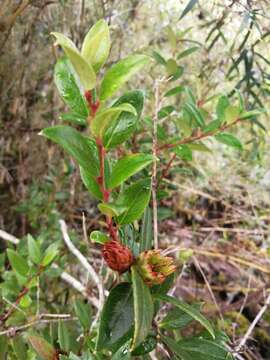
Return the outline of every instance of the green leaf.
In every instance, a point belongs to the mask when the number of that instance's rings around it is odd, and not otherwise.
[[[54,243],[53,242],[46,250],[43,259],[41,263],[42,266],[48,266],[55,258],[58,254],[59,252],[58,245]]]
[[[110,51],[111,42],[110,39],[110,34],[108,25],[103,18],[96,23],[91,28],[85,37],[83,43],[81,52],[83,57],[91,64],[96,72],[103,66],[107,59]]]
[[[166,66],[167,63],[163,56],[158,52],[157,51],[153,51],[152,53],[152,57],[159,63],[165,66]]]
[[[21,335],[16,335],[11,341],[12,347],[17,359],[19,360],[23,359],[27,359],[27,348],[25,343]],[[2,348],[0,348],[1,350],[2,352]]]
[[[144,210],[144,214],[142,222],[140,240],[140,252],[151,249],[153,245],[153,231],[152,225],[153,227],[152,220],[152,210],[148,207]]]
[[[132,356],[139,356],[144,355],[149,353],[155,349],[157,345],[157,340],[155,336],[149,335],[136,349],[132,352]]]
[[[203,127],[205,123],[203,118],[199,110],[194,104],[190,103],[186,103],[183,108],[187,111],[187,112],[195,121],[198,127]]]
[[[189,12],[191,11],[193,7],[197,4],[198,0],[190,0],[184,9],[179,19],[180,20]]]
[[[96,137],[102,138],[104,133],[109,126],[116,120],[120,118],[119,117],[122,112],[126,112],[130,113],[135,116],[137,116],[137,114],[136,110],[132,105],[128,103],[125,103],[118,106],[109,108],[110,109],[105,109],[98,112],[91,122],[90,127],[93,134]]]
[[[58,144],[70,155],[77,161],[79,165],[87,170],[94,177],[98,176],[99,172],[99,161],[97,148],[95,142],[91,139],[87,138],[82,135],[76,130],[68,126],[62,125],[46,128],[42,130],[41,134],[51,140]]]
[[[112,217],[116,216],[120,216],[127,208],[126,206],[121,206],[123,205],[105,203],[101,203],[97,205],[99,206],[98,207],[101,212],[106,215]]]
[[[219,98],[216,109],[216,113],[219,121],[222,123],[225,119],[225,112],[226,108],[230,106],[230,104],[229,100],[227,96],[224,95]]]
[[[120,185],[130,177],[140,171],[147,166],[152,163],[153,159],[153,155],[141,154],[131,154],[133,155],[128,155],[119,160],[118,161],[113,168],[108,185],[109,188],[112,189]]]
[[[0,355],[0,360],[6,360],[6,355],[8,348],[8,342],[7,337],[6,335],[2,335],[1,337],[0,335],[0,350],[1,348]]]
[[[164,95],[166,97],[172,96],[183,92],[184,91],[184,87],[182,86],[179,86],[175,87],[167,91]]]
[[[132,289],[130,283],[121,283],[111,290],[109,295],[102,310],[98,332],[96,346],[96,350],[98,351],[104,348],[110,348],[117,345],[118,347],[124,344],[129,339],[131,330],[134,323],[134,317],[133,302]]]
[[[221,123],[222,122],[218,119],[212,121],[207,124],[206,125],[203,129],[205,133],[212,132],[216,130],[220,127]]]
[[[87,121],[85,117],[83,117],[80,115],[76,113],[64,113],[59,116],[59,118],[60,120],[65,121],[76,124],[77,125],[84,126],[84,128],[87,124]]]
[[[88,110],[84,96],[82,95],[80,87],[77,83],[76,76],[72,67],[68,59],[64,57],[57,60],[54,70],[54,81],[61,97],[71,110],[74,115],[73,116],[79,117],[82,124],[86,124],[86,119],[88,115]],[[63,115],[64,120],[66,115]]]
[[[129,360],[131,359],[130,344],[130,339],[129,341],[119,348],[116,352],[112,357],[111,360]]]
[[[167,314],[163,320],[159,323],[159,327],[167,329],[182,329],[185,327],[194,320],[193,317],[188,314],[184,311],[178,308],[172,308]],[[199,311],[200,309],[200,305],[190,305],[193,307],[197,310]]]
[[[132,105],[136,109],[137,115],[135,115],[129,112],[122,112],[117,119],[112,122],[105,131],[103,137],[103,143],[106,148],[109,149],[113,148],[120,144],[129,139],[136,128],[137,122],[141,115],[143,109],[144,99],[144,93],[138,89],[134,91],[130,91],[126,93],[117,100],[113,105],[113,107],[117,106],[124,103],[128,103]]]
[[[240,111],[239,107],[230,105],[225,109],[224,114],[224,119],[225,123],[229,124],[237,120],[239,116],[240,112]]]
[[[36,264],[39,264],[41,260],[42,256],[41,257],[41,252],[40,247],[37,241],[29,234],[28,234],[27,238],[28,244],[28,250],[29,256],[32,262]]]
[[[178,70],[178,66],[176,61],[174,61],[176,60],[172,58],[168,60],[166,64],[166,69],[168,76],[173,76]]]
[[[79,299],[76,299],[74,303],[74,308],[76,315],[78,318],[80,323],[85,330],[87,330],[90,328],[92,316],[92,310],[90,305],[84,302]]]
[[[256,117],[261,114],[265,112],[266,112],[266,110],[262,108],[263,109],[256,109],[241,113],[239,116],[239,119],[249,119],[255,117]]]
[[[210,333],[214,340],[215,336],[214,331],[209,321],[196,309],[190,305],[179,300],[171,296],[158,294],[154,296],[157,300],[170,303],[174,305],[189,315],[195,320],[201,324]]]
[[[90,193],[92,195],[96,198],[100,200],[102,200],[103,196],[99,186],[96,180],[96,177],[93,177],[92,172],[87,168],[80,167],[80,175],[83,182],[87,189]]]
[[[61,350],[63,350],[67,352],[70,350],[70,341],[69,334],[66,323],[60,320],[58,322],[58,340]]]
[[[135,324],[133,340],[132,345],[132,350],[134,350],[145,340],[148,335],[151,328],[153,318],[154,314],[154,307],[153,302],[149,288],[143,281],[141,277],[138,273],[135,266],[131,266],[131,271],[133,291],[134,307],[134,312]]]
[[[85,59],[80,53],[72,41],[64,35],[60,33],[56,32],[50,33],[56,38],[57,42],[62,48],[73,66],[80,79],[81,83],[86,90],[90,90],[94,88],[96,84],[96,76],[94,71],[92,67]]]
[[[201,48],[196,46],[194,47],[192,47],[187,49],[180,53],[177,57],[177,59],[181,59],[188,56],[197,51]]]
[[[151,193],[151,181],[148,179],[142,179],[126,188],[124,190],[120,195],[117,201],[120,204],[127,207],[127,209],[122,215],[117,218],[117,222],[122,225],[131,223],[134,221],[139,219],[142,215],[145,209],[149,202]]]
[[[100,91],[100,99],[105,100],[112,96],[116,91],[136,73],[149,62],[150,58],[144,55],[131,55],[112,66],[106,73],[102,81]]]
[[[226,132],[219,134],[218,133],[215,137],[215,139],[221,143],[222,143],[235,148],[239,150],[242,150],[243,148],[241,143],[240,140],[233,135],[229,133],[224,133]]]
[[[177,153],[175,154],[184,160],[187,161],[191,161],[193,157],[192,154],[192,150],[187,146],[189,145],[179,145],[174,148],[174,152]]]
[[[20,275],[24,277],[26,277],[28,273],[29,269],[29,267],[26,260],[20,255],[18,253],[11,249],[7,249],[7,255],[10,263],[14,271],[18,273]]]
[[[166,106],[160,109],[158,113],[158,119],[161,119],[168,116],[169,115],[175,110],[175,107],[170,105],[169,105],[167,106]]]
[[[95,243],[104,244],[109,241],[109,237],[108,239],[107,235],[100,231],[92,231],[90,235],[90,238],[91,242]]]
[[[31,335],[27,337],[27,338],[31,345],[37,353],[41,358],[43,360],[52,360],[56,359],[57,353],[56,351],[51,344],[49,344],[46,340],[41,337],[35,335]]]
[[[181,357],[181,359],[186,360],[226,360],[231,359],[230,354],[226,348],[218,343],[213,341],[194,337],[195,338],[181,340],[177,342],[169,337],[162,336],[162,340],[176,355]]]

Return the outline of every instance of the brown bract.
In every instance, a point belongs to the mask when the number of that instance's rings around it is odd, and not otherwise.
[[[134,258],[132,253],[130,249],[127,247],[114,240],[112,240],[103,245],[103,256],[107,264],[111,269],[120,273],[123,273],[128,270],[133,263],[134,262]]]

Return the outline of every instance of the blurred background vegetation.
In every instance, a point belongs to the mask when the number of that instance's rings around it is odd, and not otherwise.
[[[177,56],[183,73],[179,79],[179,85],[188,85],[207,108],[207,102],[213,95],[226,93],[233,98],[240,92],[248,109],[259,107],[268,108],[270,96],[270,34],[269,19],[270,3],[266,0],[216,0],[210,1],[136,0],[2,0],[0,13],[0,228],[20,238],[30,233],[46,243],[61,242],[58,220],[62,217],[75,230],[73,236],[79,242],[83,234],[83,213],[86,219],[86,231],[96,228],[99,219],[92,199],[79,181],[78,171],[71,159],[54,145],[38,135],[41,129],[61,121],[57,118],[64,107],[53,84],[53,69],[56,53],[50,31],[65,32],[78,46],[89,28],[100,18],[105,18],[110,24],[113,44],[108,66],[131,52],[144,52],[158,58],[158,54],[167,59]],[[202,273],[206,276],[225,316],[226,329],[232,338],[243,334],[258,311],[260,302],[264,299],[264,291],[269,285],[270,196],[269,115],[265,114],[235,131],[245,147],[241,153],[222,144],[208,142],[211,153],[196,152],[191,159],[179,158],[167,182],[170,197],[161,203],[159,210],[160,230],[163,246],[174,245],[194,249],[200,261],[200,268],[196,267],[196,262],[187,263],[184,274],[178,284],[178,293],[187,299],[210,300]],[[254,335],[247,359],[270,359],[270,312],[266,313]],[[144,111],[144,122],[151,115],[154,107],[152,93],[154,80],[160,76],[160,65],[156,64],[133,81],[133,85],[146,90],[147,105]],[[63,266],[67,256],[63,248]],[[7,245],[0,242],[2,249]]]

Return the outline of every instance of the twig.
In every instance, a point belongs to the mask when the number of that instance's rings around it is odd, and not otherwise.
[[[67,226],[64,220],[59,220],[60,225],[63,238],[67,246],[73,255],[77,257],[81,264],[89,273],[92,279],[95,283],[97,287],[99,294],[99,309],[100,311],[104,302],[104,291],[101,279],[99,277],[94,269],[89,263],[82,253],[77,249],[71,241],[71,240],[68,234],[67,227]]]
[[[266,300],[264,305],[258,313],[254,320],[253,321],[250,325],[246,333],[235,350],[236,353],[240,352],[241,350],[245,345],[248,339],[251,335],[258,322],[259,322],[262,317],[270,304],[270,294],[269,294]]]
[[[14,244],[14,245],[18,245],[20,241],[19,239],[12,235],[8,233],[3,230],[0,229],[0,238],[1,238],[5,240]]]

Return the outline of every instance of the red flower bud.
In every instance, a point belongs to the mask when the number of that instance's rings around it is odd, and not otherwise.
[[[128,270],[134,261],[134,258],[132,253],[129,248],[125,246],[114,240],[112,240],[104,244],[103,249],[103,256],[108,265],[112,270],[117,271],[120,273],[123,273]]]

